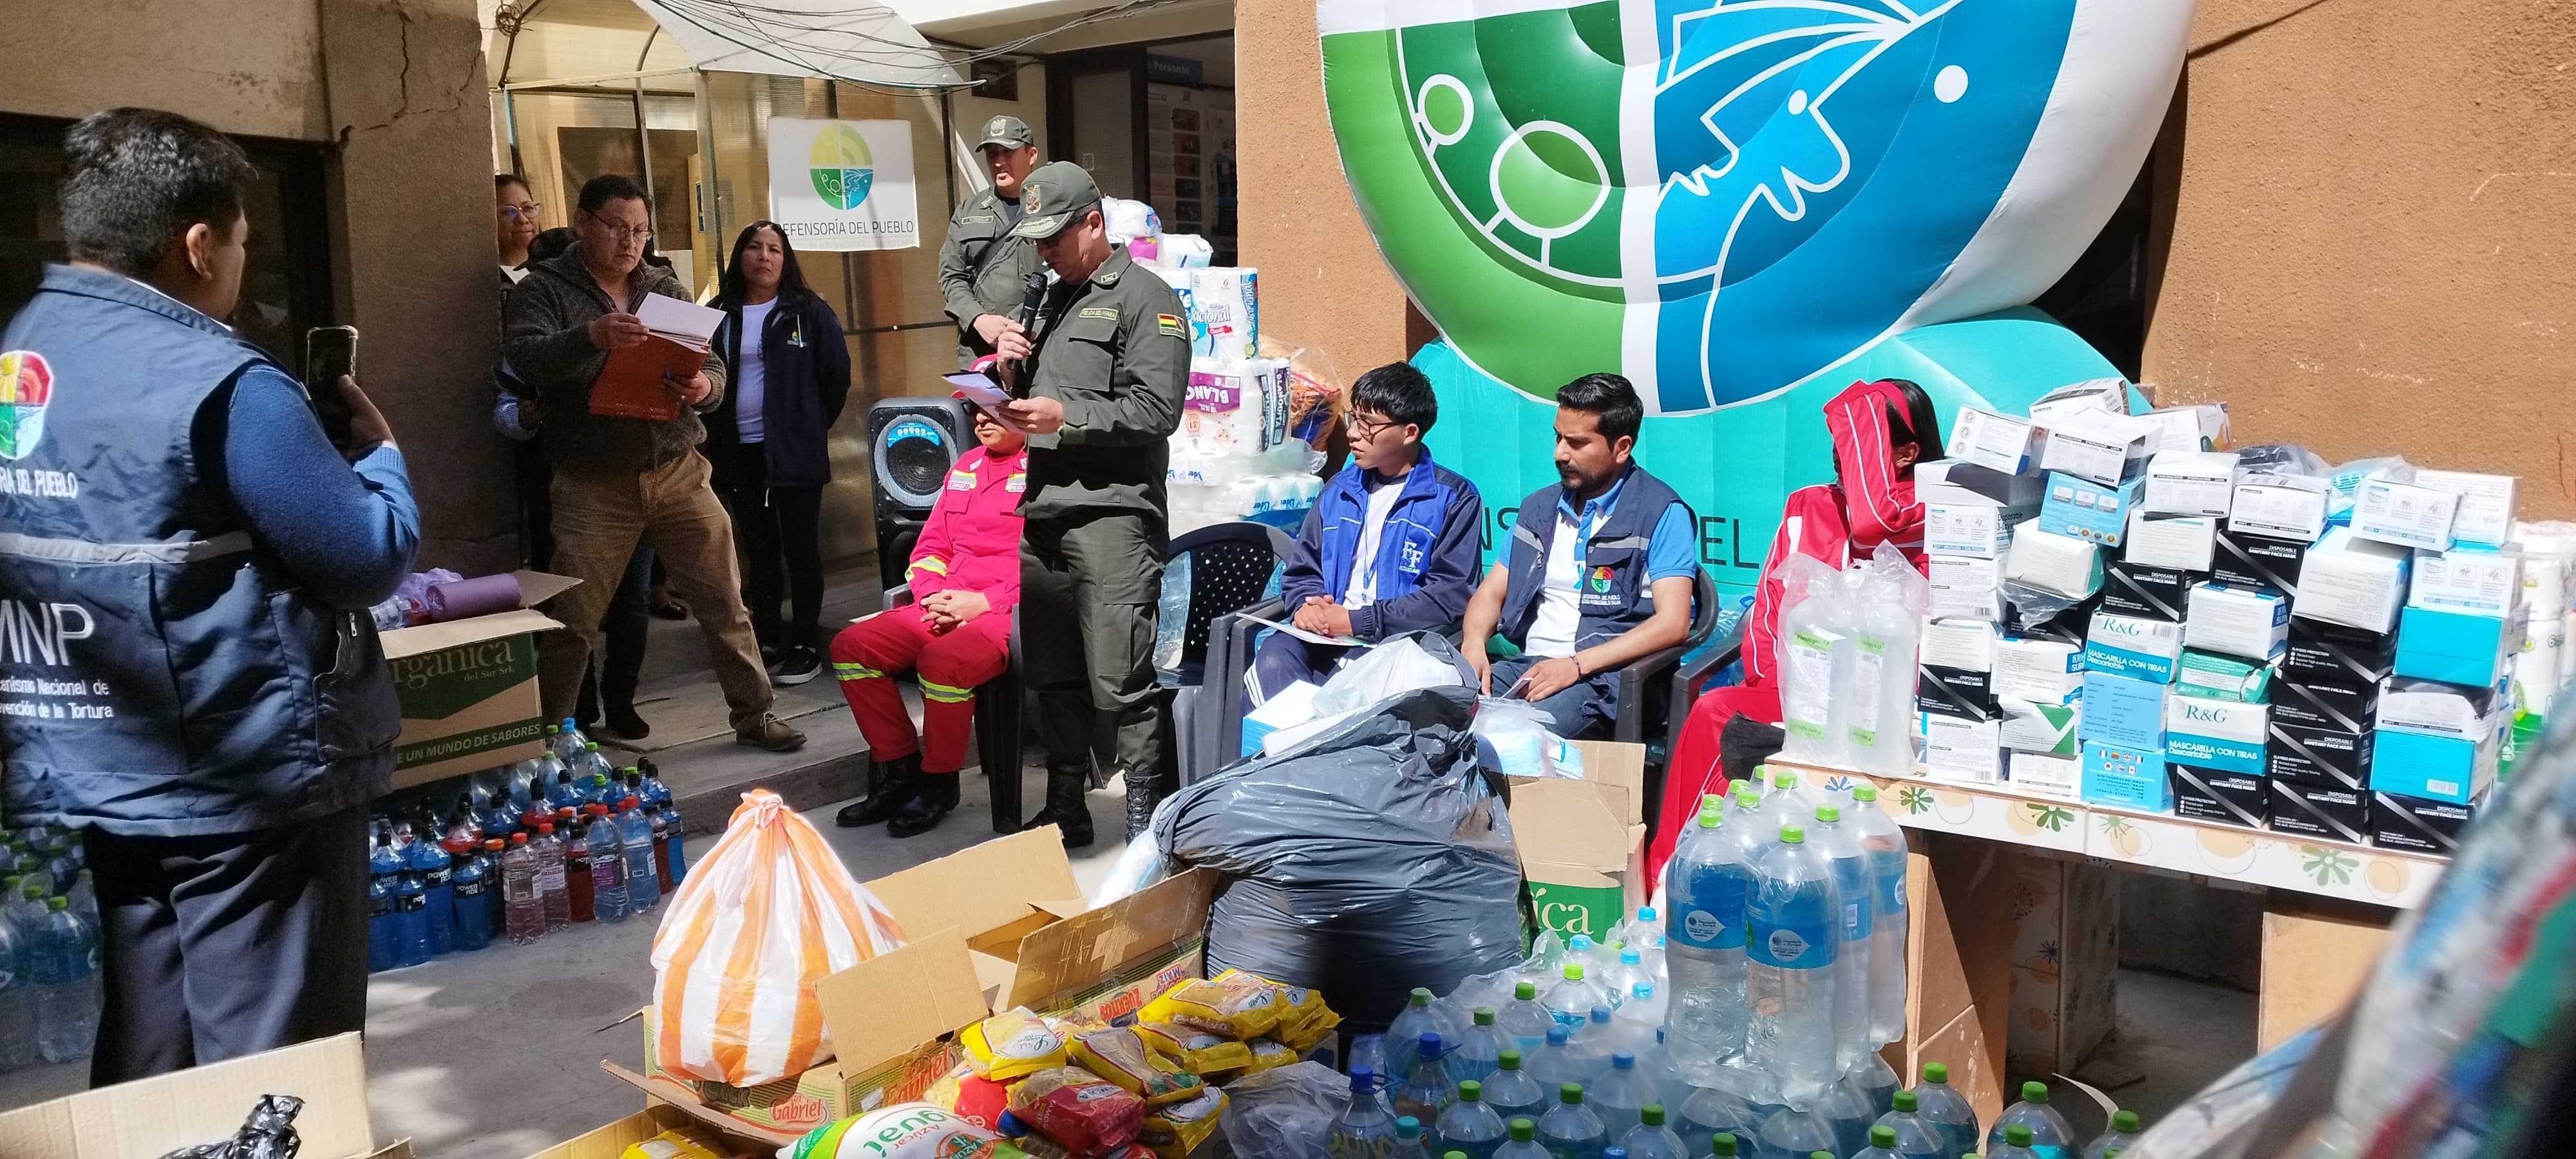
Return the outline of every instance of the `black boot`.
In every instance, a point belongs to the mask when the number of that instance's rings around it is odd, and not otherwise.
[[[1094,830],[1084,797],[1089,787],[1089,770],[1086,763],[1061,765],[1050,763],[1045,806],[1022,827],[1023,832],[1053,825],[1059,827],[1064,846],[1069,849],[1089,846],[1094,840]]]
[[[917,753],[881,763],[875,787],[861,800],[841,809],[836,816],[836,824],[842,827],[855,827],[885,822],[895,815],[917,793],[919,777],[919,759]]]
[[[1162,778],[1155,775],[1141,775],[1131,768],[1126,772],[1127,840],[1131,842],[1150,827],[1155,808],[1165,796]]]
[[[925,833],[935,828],[946,815],[957,807],[960,795],[959,774],[951,773],[924,773],[918,776],[916,793],[886,825],[890,837],[905,838]]]

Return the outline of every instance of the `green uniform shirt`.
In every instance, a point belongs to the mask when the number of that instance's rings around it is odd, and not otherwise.
[[[989,186],[963,202],[953,214],[939,257],[939,279],[947,312],[959,329],[961,367],[976,357],[992,353],[994,348],[973,331],[973,319],[986,312],[1014,317],[1023,298],[1026,276],[1045,269],[1033,240],[1004,236],[1020,215],[1008,212]],[[1002,247],[985,260],[988,249]]]
[[[1153,271],[1139,267],[1120,246],[1083,282],[1052,285],[1043,302],[1027,371],[1031,396],[1055,399],[1063,406],[1065,426],[1057,433],[1029,436],[1028,487],[1020,511],[1030,519],[1057,517],[1084,508],[1142,509],[1166,515],[1167,439],[1178,427],[1190,365],[1189,328],[1177,293]]]

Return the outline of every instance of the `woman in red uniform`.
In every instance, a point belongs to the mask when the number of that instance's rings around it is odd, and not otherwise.
[[[1026,439],[977,408],[972,416],[979,446],[954,463],[911,557],[907,577],[916,602],[866,618],[839,632],[830,649],[834,672],[880,770],[874,790],[837,814],[837,824],[854,827],[885,821],[889,835],[904,838],[929,831],[960,802],[958,778],[972,730],[974,688],[998,676],[1008,664],[1011,611],[1019,599],[1022,519],[1017,510],[1026,488]],[[915,672],[925,703],[922,733],[917,736],[892,677],[908,668]]]
[[[1914,498],[1913,465],[1927,454],[1938,456],[1943,446],[1934,405],[1919,384],[1899,379],[1854,384],[1824,405],[1838,481],[1799,489],[1789,496],[1743,629],[1742,684],[1709,690],[1696,699],[1669,764],[1660,820],[1648,863],[1658,875],[1704,794],[1725,792],[1726,776],[1720,765],[1720,739],[1727,723],[1740,714],[1764,724],[1778,724],[1783,713],[1775,677],[1778,617],[1785,591],[1782,569],[1792,553],[1804,554],[1841,569],[1867,556],[1883,543],[1897,546],[1918,569],[1923,568],[1924,506]]]

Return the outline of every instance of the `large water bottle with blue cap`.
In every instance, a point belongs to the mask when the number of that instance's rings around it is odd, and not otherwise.
[[[1768,1080],[1761,1099],[1806,1111],[1819,1107],[1842,1075],[1836,1061],[1834,968],[1842,934],[1842,904],[1829,860],[1822,850],[1809,845],[1804,826],[1783,826],[1776,841],[1754,862],[1755,882],[1747,907],[1747,1023],[1745,1061],[1752,1077]]]
[[[1813,845],[1824,853],[1831,866],[1840,909],[1840,940],[1834,965],[1836,1062],[1838,1069],[1848,1070],[1874,1045],[1868,1041],[1872,1020],[1870,954],[1874,934],[1873,875],[1871,863],[1852,829],[1843,824],[1841,808],[1827,804],[1815,809],[1815,822],[1808,832]],[[1857,1150],[1866,1145],[1864,1124],[1847,1150]]]
[[[1746,912],[1752,872],[1732,843],[1721,840],[1726,821],[1712,798],[1705,799],[1696,823],[1680,844],[1666,874],[1667,913],[1665,957],[1670,978],[1666,1020],[1666,1042],[1676,1071],[1698,1087],[1718,1084],[1723,1066],[1742,1055],[1746,1030]]]

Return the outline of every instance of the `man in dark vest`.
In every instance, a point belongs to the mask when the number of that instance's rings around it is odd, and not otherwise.
[[[240,148],[213,130],[172,113],[123,108],[88,117],[68,131],[59,213],[72,264],[48,267],[37,294],[0,337],[0,575],[0,730],[8,817],[81,829],[98,902],[105,1003],[91,1074],[102,1085],[363,1028],[365,1008],[368,800],[389,790],[401,712],[367,607],[388,597],[411,568],[420,529],[402,458],[381,415],[348,377],[331,384],[351,412],[346,439],[335,449],[292,376],[223,323],[239,299],[249,229],[240,191],[256,174]]]
[[[1631,459],[1644,409],[1631,383],[1617,374],[1586,374],[1558,391],[1554,457],[1561,479],[1522,500],[1509,542],[1465,610],[1463,652],[1489,693],[1529,700],[1552,719],[1551,731],[1568,739],[1605,734],[1618,716],[1616,670],[1637,659],[1685,641],[1692,621],[1693,588],[1698,568],[1696,520],[1678,495]],[[1485,644],[1498,631],[1520,651],[1517,656],[1491,661]]]

